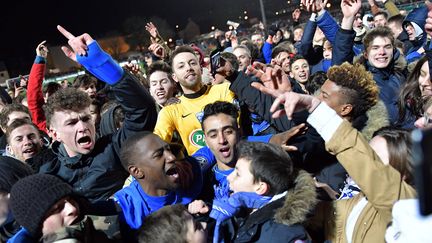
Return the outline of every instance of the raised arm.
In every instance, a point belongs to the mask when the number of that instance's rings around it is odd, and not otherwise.
[[[361,6],[361,0],[342,0],[341,3],[341,9],[343,13],[343,18],[341,23],[341,27],[338,31],[336,35],[335,45],[333,46],[332,65],[339,65],[346,61],[352,63],[354,57],[354,53],[352,49],[354,41],[355,36],[355,32],[353,29],[353,24],[355,17],[356,13],[360,10]]]
[[[27,95],[28,107],[31,114],[33,123],[37,125],[37,126],[41,131],[48,132],[46,126],[46,120],[42,106],[45,104],[43,96],[42,87],[44,76],[46,64],[46,58],[48,53],[48,49],[45,45],[46,41],[43,41],[37,46],[36,51],[36,58],[32,67],[29,75],[29,79],[27,87]]]
[[[336,156],[339,161],[358,185],[366,196],[369,202],[373,204],[376,209],[387,211],[388,214],[394,202],[403,198],[410,198],[415,197],[415,189],[403,181],[401,174],[393,167],[384,165],[380,159],[369,145],[365,138],[358,131],[336,114],[336,112],[323,102],[321,102],[315,97],[288,92],[278,97],[272,107],[272,111],[276,117],[286,114],[289,116],[295,111],[302,110],[306,110],[310,113],[308,121],[318,132],[326,142],[326,149],[332,154]],[[285,105],[283,110],[278,110],[281,104]]]
[[[59,25],[58,30],[68,39],[68,43],[72,48],[72,50],[64,46],[62,48],[66,56],[79,63],[95,76],[101,80],[111,85],[114,94],[117,101],[122,107],[125,114],[125,119],[122,126],[113,138],[113,144],[117,153],[119,153],[121,145],[130,135],[140,131],[153,131],[156,121],[157,115],[154,100],[134,76],[129,73],[124,71],[114,59],[101,49],[97,42],[92,39],[90,35],[84,34],[76,37]]]
[[[162,59],[168,59],[168,58],[171,54],[171,49],[166,45],[164,40],[161,36],[156,26],[151,22],[148,22],[145,27],[147,31],[148,31],[150,35],[150,39],[152,43],[152,44],[156,44],[160,46],[163,50],[163,55],[161,56],[158,55],[162,52],[159,49],[159,53],[157,47],[151,48],[155,50],[151,50],[154,54]]]
[[[325,4],[327,1],[323,2],[319,2],[319,5],[315,2],[309,3],[308,1],[306,4],[306,9],[311,12],[311,16],[306,25],[304,31],[302,38],[300,42],[297,46],[298,52],[301,56],[305,57],[309,64],[313,65],[318,63],[323,58],[322,49],[318,49],[314,48],[313,43],[314,35],[317,29],[316,16],[317,12],[321,11],[321,7],[322,7],[321,3]]]
[[[336,34],[340,27],[336,21],[330,13],[324,9],[322,9],[317,13],[316,17],[316,21],[318,26],[323,32],[326,38],[332,45],[332,46],[335,44]]]

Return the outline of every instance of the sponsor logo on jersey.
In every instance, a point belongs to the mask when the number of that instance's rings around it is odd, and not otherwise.
[[[192,131],[189,136],[189,142],[193,145],[200,148],[206,146],[206,144],[204,138],[204,132],[200,129],[196,129]]]

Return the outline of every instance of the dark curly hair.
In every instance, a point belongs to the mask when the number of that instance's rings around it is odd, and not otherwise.
[[[91,100],[89,96],[85,92],[78,90],[74,88],[66,88],[58,91],[48,98],[47,102],[44,106],[44,109],[46,118],[47,126],[51,125],[53,114],[57,111],[64,111],[69,110],[78,112],[90,106]]]
[[[327,73],[328,79],[333,82],[341,88],[341,91],[345,98],[346,103],[352,104],[351,118],[354,119],[363,114],[372,107],[377,104],[378,101],[379,89],[374,80],[372,74],[366,71],[365,67],[359,64],[355,64],[353,65],[346,62],[338,66],[334,66],[329,69]]]
[[[187,52],[191,53],[196,56],[195,52],[193,48],[187,45],[183,45],[176,48],[172,53],[169,59],[169,65],[170,63],[172,70],[173,68],[173,61],[174,59],[178,54]],[[199,61],[199,57],[197,57],[198,62]]]

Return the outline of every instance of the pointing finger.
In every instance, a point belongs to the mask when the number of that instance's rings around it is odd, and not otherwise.
[[[70,40],[74,38],[75,38],[75,36],[62,27],[63,26],[57,25],[57,29],[68,39]]]
[[[41,46],[45,44],[46,42],[46,40],[42,41],[41,44],[40,42],[38,46]]]

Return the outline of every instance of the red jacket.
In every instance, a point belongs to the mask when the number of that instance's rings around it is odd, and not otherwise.
[[[42,85],[44,77],[45,69],[45,63],[34,63],[32,67],[30,72],[27,90],[27,99],[29,111],[30,111],[33,123],[42,131],[47,132],[45,115],[42,107],[45,103],[42,90]]]

